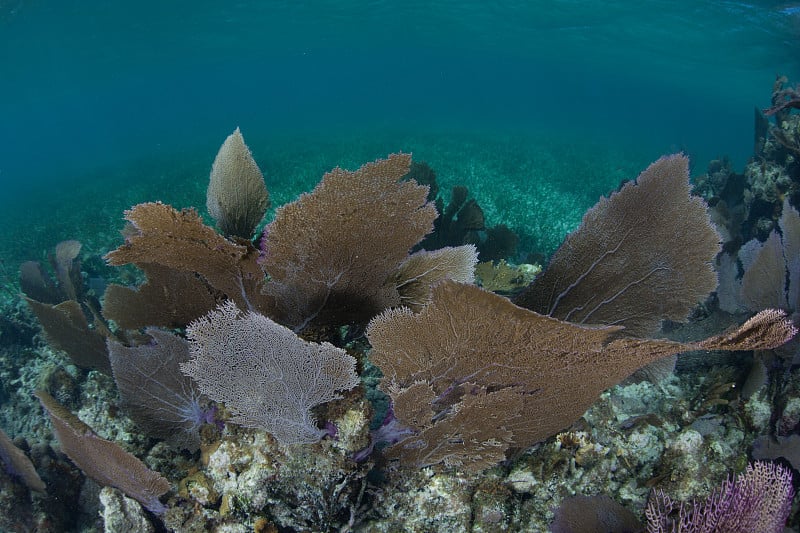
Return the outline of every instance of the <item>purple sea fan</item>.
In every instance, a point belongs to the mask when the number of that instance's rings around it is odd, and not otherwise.
[[[765,462],[756,462],[747,467],[746,471],[734,479],[730,478],[704,502],[691,504],[674,502],[661,491],[656,491],[651,498],[646,511],[648,533],[779,533],[783,531],[794,494],[791,471],[781,465]]]
[[[163,439],[173,446],[195,451],[200,447],[199,428],[203,423],[214,423],[214,411],[207,407],[208,400],[202,397],[195,383],[181,372],[179,365],[189,360],[189,349],[186,340],[174,334],[154,328],[147,328],[146,333],[154,339],[151,343],[133,347],[127,347],[109,340],[109,356],[114,374],[124,405],[132,419],[149,435]]]
[[[258,263],[262,264],[267,261],[267,259],[269,256],[269,250],[268,246],[269,234],[271,229],[272,223],[268,223],[270,224],[265,225],[260,236],[258,245],[259,249],[259,254]]]
[[[55,434],[61,446],[62,451],[90,478],[102,486],[111,486],[120,490],[130,497],[136,500],[154,514],[163,515],[168,508],[158,499],[171,489],[169,481],[157,472],[150,470],[143,462],[114,442],[103,439],[96,435],[91,428],[44,391],[38,391],[34,393],[49,416]]]
[[[11,440],[1,428],[0,431],[0,463],[2,463],[7,473],[23,482],[29,489],[40,492],[45,492],[46,486],[39,476],[29,458],[20,449],[15,446]]]

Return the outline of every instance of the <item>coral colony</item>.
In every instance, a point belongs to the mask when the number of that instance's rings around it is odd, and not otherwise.
[[[724,188],[733,175],[722,166],[696,188],[705,199],[692,194],[686,155],[665,155],[589,211],[542,271],[518,269],[504,262],[516,245],[516,237],[506,226],[486,227],[480,207],[459,187],[445,209],[430,168],[398,153],[350,171],[337,168],[326,174],[314,190],[277,209],[273,221],[257,231],[270,202],[264,179],[238,128],[221,146],[211,171],[206,206],[219,231],[205,224],[198,212],[154,202],[137,204],[125,212],[124,243],[105,256],[109,266],[135,265],[143,281],[137,285],[109,284],[101,302],[83,286],[78,241],[59,243],[51,260],[53,278],[39,262],[21,266],[21,286],[50,346],[64,352],[98,381],[114,384],[123,413],[137,427],[134,443],[105,438],[68,408],[77,402],[45,378],[36,394],[48,416],[61,451],[99,487],[106,528],[243,531],[537,530],[544,523],[554,531],[781,532],[792,507],[792,472],[784,463],[750,462],[741,454],[729,480],[686,493],[674,480],[702,476],[707,449],[726,457],[725,438],[742,440],[744,433],[727,433],[707,402],[723,400],[723,389],[708,389],[703,400],[668,400],[676,354],[692,351],[755,351],[757,368],[776,367],[790,355],[800,288],[800,218],[789,190],[771,200],[783,213],[768,229],[758,224],[758,188],[742,213]],[[784,157],[798,147],[797,93],[780,82],[769,114],[782,120],[763,132],[763,163],[796,175],[796,164]],[[8,475],[43,498],[62,488],[54,464],[78,481],[84,478],[57,456],[35,463],[0,432],[0,458]],[[714,290],[722,309],[750,314],[736,326],[685,341],[658,339],[664,321],[682,322]],[[764,420],[753,457],[794,462],[797,437],[788,404],[781,416],[784,432],[769,436],[770,410],[761,387],[750,390],[745,409],[750,420]],[[686,427],[665,416],[671,409],[682,411]],[[41,509],[29,522],[47,530]]]

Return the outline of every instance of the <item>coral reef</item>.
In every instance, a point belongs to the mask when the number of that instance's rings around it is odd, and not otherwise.
[[[605,389],[615,385],[645,365],[674,354],[698,348],[732,350],[780,347],[797,332],[794,327],[782,320],[783,314],[775,311],[761,312],[735,331],[692,344],[634,338],[621,335],[619,326],[587,327],[562,321],[514,306],[506,299],[473,286],[445,282],[435,287],[432,302],[416,315],[406,309],[386,311],[371,321],[366,334],[373,347],[370,358],[386,375],[380,388],[392,397],[395,416],[404,427],[396,429],[400,442],[387,450],[387,457],[418,468],[442,463],[469,471],[480,471],[502,460],[508,450],[524,449],[557,433],[577,420]]]
[[[125,242],[106,256],[112,266],[134,265],[140,270],[124,283],[110,284],[100,307],[80,277],[80,249],[73,241],[55,250],[51,279],[40,265],[24,268],[31,309],[39,308],[51,346],[67,350],[80,370],[51,353],[50,369],[16,387],[37,388],[61,449],[81,471],[48,446],[45,426],[12,433],[37,436],[17,444],[39,473],[47,493],[30,494],[10,476],[0,474],[0,482],[13,487],[4,505],[19,505],[21,523],[38,525],[50,518],[44,502],[51,497],[74,503],[84,493],[83,514],[41,531],[76,528],[194,531],[545,531],[565,497],[606,494],[640,518],[654,486],[681,500],[699,497],[749,461],[744,451],[764,428],[778,428],[784,438],[796,431],[800,410],[790,400],[778,411],[762,386],[744,402],[734,385],[745,381],[742,371],[673,374],[662,382],[620,382],[647,363],[687,350],[773,350],[797,331],[781,312],[769,309],[722,334],[702,339],[652,340],[663,319],[683,320],[717,283],[712,263],[719,241],[700,199],[690,195],[686,157],[667,156],[585,214],[584,225],[567,239],[544,272],[532,280],[526,269],[495,287],[530,285],[517,300],[533,310],[473,285],[476,258],[487,241],[507,242],[506,237],[489,235],[481,209],[461,189],[443,216],[461,233],[486,231],[476,242],[416,251],[436,220],[434,173],[399,153],[349,172],[338,168],[326,174],[314,190],[279,208],[256,244],[249,240],[263,212],[260,185],[236,208],[220,200],[231,183],[214,177],[225,159],[258,171],[249,150],[234,132],[235,155],[220,150],[208,190],[218,199],[209,207],[223,234],[204,224],[198,212],[155,202],[136,205],[126,212]],[[93,363],[76,358],[82,336],[95,344]],[[498,244],[493,256],[509,255],[511,248]],[[497,282],[484,267],[482,282]]]
[[[754,155],[747,163],[743,173],[737,174],[725,160],[712,162],[706,175],[699,177],[695,186],[697,193],[707,200],[712,210],[712,217],[725,238],[724,248],[729,253],[735,253],[741,245],[752,239],[765,240],[775,226],[775,222],[780,215],[784,199],[788,198],[793,206],[800,205],[800,114],[792,112],[796,109],[797,89],[785,87],[788,81],[785,77],[778,77],[773,87],[772,106],[762,113],[756,109],[756,143]]]
[[[275,218],[264,230],[260,263],[271,279],[265,290],[277,302],[276,310],[269,314],[298,332],[313,323],[320,325],[365,322],[380,310],[399,304],[400,295],[393,278],[397,268],[408,256],[410,250],[430,231],[437,214],[434,205],[427,201],[428,189],[409,180],[402,180],[409,170],[410,155],[394,154],[388,158],[364,165],[358,171],[348,172],[338,168],[326,174],[315,190],[278,209]]]
[[[115,443],[100,438],[84,423],[45,392],[39,391],[36,394],[49,416],[54,430],[65,454],[89,477],[101,485],[116,487],[139,502],[153,513],[162,514],[167,510],[158,498],[171,489],[169,481],[156,472],[148,469],[142,462]]]
[[[109,339],[108,348],[114,379],[119,391],[123,407],[134,421],[149,435],[165,440],[174,446],[192,451],[199,449],[199,428],[204,423],[214,423],[213,410],[205,408],[208,400],[202,396],[193,380],[181,372],[180,365],[189,361],[189,344],[182,337],[154,328],[148,328],[144,331],[152,338],[151,342],[133,347],[127,347]]]

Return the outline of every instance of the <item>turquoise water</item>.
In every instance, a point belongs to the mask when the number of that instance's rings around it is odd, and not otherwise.
[[[528,239],[547,254],[595,200],[662,154],[682,150],[693,157],[693,173],[703,172],[709,160],[727,155],[740,167],[752,153],[752,107],[767,107],[774,75],[799,71],[800,9],[783,2],[500,2],[401,2],[138,2],[134,4],[25,1],[0,2],[0,175],[3,185],[1,224],[11,230],[25,228],[14,240],[24,249],[45,238],[42,248],[71,237],[121,223],[118,214],[102,221],[79,217],[89,202],[116,214],[134,202],[157,198],[186,205],[202,205],[205,177],[219,143],[239,125],[260,164],[293,168],[296,172],[266,178],[274,197],[289,199],[314,184],[321,174],[339,163],[354,166],[397,150],[415,150],[415,159],[438,161],[439,180],[446,185],[461,183],[502,194],[507,185],[565,183],[563,205],[552,235]],[[547,220],[506,211],[492,221],[544,226]],[[567,147],[571,155],[558,167],[539,173],[538,160],[555,157]],[[526,171],[502,159],[513,146]],[[489,166],[490,175],[468,176],[474,166]],[[484,153],[453,150],[458,145],[482,146]],[[52,225],[54,208],[68,212]],[[537,195],[541,187],[522,188],[521,194]]]
[[[133,4],[26,1],[0,2],[0,177],[12,193],[33,183],[57,187],[98,167],[197,148],[212,151],[237,124],[251,141],[290,134],[331,141],[346,135],[474,132],[565,136],[580,145],[587,136],[657,154],[681,148],[692,154],[699,169],[710,159],[727,153],[740,165],[751,154],[753,106],[766,107],[776,73],[797,73],[800,15],[796,6],[781,2],[499,2],[487,7],[483,2],[225,2],[137,2]]]

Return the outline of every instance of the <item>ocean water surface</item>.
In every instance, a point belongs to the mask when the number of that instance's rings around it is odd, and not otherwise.
[[[86,408],[95,424],[103,418],[87,399],[95,389],[113,405],[114,384],[75,368],[26,328],[35,323],[20,297],[18,271],[24,260],[45,261],[59,241],[80,240],[85,280],[103,288],[106,282],[141,282],[134,270],[112,273],[101,257],[123,243],[124,211],[140,202],[161,201],[177,208],[195,207],[210,225],[205,199],[210,171],[220,145],[238,127],[264,175],[272,203],[264,221],[270,222],[277,208],[312,190],[323,174],[338,166],[349,170],[396,152],[408,153],[434,170],[445,207],[454,186],[465,186],[482,209],[487,226],[505,225],[519,236],[517,247],[504,258],[511,263],[546,263],[566,235],[577,228],[585,211],[663,155],[682,152],[689,156],[691,178],[699,182],[713,161],[728,160],[731,176],[765,153],[758,145],[753,111],[769,108],[776,78],[787,75],[786,88],[800,83],[800,3],[771,1],[499,1],[288,1],[62,2],[39,0],[0,0],[0,282],[5,324],[0,333],[5,384],[0,389],[0,428],[26,441],[41,465],[42,416],[31,392],[43,372],[51,387],[60,366],[68,367],[75,390],[59,399],[73,409]],[[754,235],[764,240],[777,223],[784,196],[795,198],[799,152],[776,164],[791,183],[757,205],[763,227],[754,222],[738,236],[723,235],[737,247]],[[218,514],[206,524],[238,521],[252,530],[259,516],[281,531],[303,530],[272,508],[259,515],[250,500],[229,505],[229,515],[190,492],[187,497]],[[716,370],[701,375],[690,374],[670,392],[687,403],[698,386],[708,388],[745,379]],[[613,484],[592,470],[594,494],[607,492],[641,514],[647,490]],[[430,529],[433,522],[381,522],[379,509],[361,524],[362,530]],[[524,515],[524,501],[542,495],[519,466],[520,497],[502,504]],[[62,521],[71,530],[103,528],[87,517],[95,510],[90,505],[81,517]],[[125,440],[130,420],[95,429],[109,439]],[[391,506],[374,492],[348,497],[362,505]],[[153,443],[141,435],[128,438],[131,450],[150,453]],[[665,412],[671,402],[654,386],[643,392]],[[657,468],[660,447],[644,468],[654,480],[670,474]],[[336,515],[319,530],[359,528]],[[638,393],[632,389],[606,400],[615,410]],[[751,442],[739,442],[738,472],[746,465]],[[527,529],[504,515],[495,523],[511,529]],[[458,483],[451,478],[438,488],[446,496]],[[408,481],[403,491],[422,491],[423,483]],[[185,464],[170,472],[175,487]],[[36,524],[35,500],[31,517],[19,523]],[[552,519],[552,510],[542,512],[541,524]],[[458,525],[441,518],[441,530]],[[707,488],[718,485],[721,468]],[[677,499],[696,497],[686,489]]]

